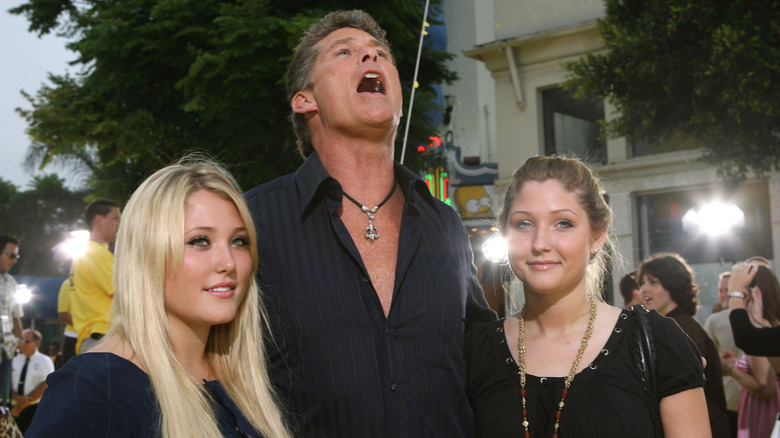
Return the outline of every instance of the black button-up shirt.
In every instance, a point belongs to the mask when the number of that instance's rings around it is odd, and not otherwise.
[[[476,276],[472,253],[464,226],[453,210],[431,196],[424,181],[397,163],[394,171],[406,198],[402,217],[395,282],[391,308],[386,318],[358,250],[337,213],[343,194],[340,184],[329,175],[315,152],[296,172],[245,193],[259,234],[259,279],[273,335],[268,345],[271,378],[288,412],[295,437],[369,438],[473,437],[473,414],[465,393],[466,372],[463,345],[467,320],[495,320],[495,314],[488,308]]]

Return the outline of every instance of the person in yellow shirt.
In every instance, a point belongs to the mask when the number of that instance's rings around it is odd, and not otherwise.
[[[63,333],[64,339],[62,354],[62,364],[66,363],[71,357],[75,355],[75,351],[78,335],[74,326],[71,314],[71,295],[74,288],[73,282],[71,278],[66,278],[62,284],[58,296],[58,314],[59,318],[66,326]]]
[[[107,246],[115,239],[120,223],[120,210],[117,204],[109,200],[103,199],[91,202],[86,208],[85,218],[90,234],[86,249],[82,255],[74,259],[70,277],[74,286],[71,297],[70,306],[73,327],[78,335],[76,353],[84,353],[94,346],[107,331],[110,325],[109,313],[114,294],[113,275],[113,255]]]

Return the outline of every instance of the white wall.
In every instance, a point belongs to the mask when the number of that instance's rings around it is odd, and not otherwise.
[[[451,85],[442,85],[443,94],[455,96],[455,105],[451,124],[440,128],[442,134],[452,130],[455,145],[462,148],[462,156],[480,156],[483,162],[497,162],[496,123],[496,109],[493,79],[484,64],[463,55],[463,51],[471,49],[478,44],[493,40],[495,36],[493,20],[493,0],[445,0],[442,5],[448,33],[448,51],[456,56],[449,64],[451,69],[457,72],[460,79]]]
[[[500,40],[517,36],[530,34],[594,19],[605,15],[603,0],[498,0],[495,4],[496,39]]]

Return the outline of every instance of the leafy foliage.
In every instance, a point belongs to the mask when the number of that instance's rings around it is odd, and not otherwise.
[[[244,189],[293,171],[301,161],[288,120],[290,108],[284,94],[284,75],[294,47],[304,29],[330,10],[361,8],[372,14],[387,31],[401,77],[407,79],[405,94],[408,99],[422,18],[422,2],[411,0],[380,2],[293,0],[87,0],[31,0],[9,11],[27,16],[31,31],[41,35],[55,31],[70,40],[68,47],[78,55],[73,64],[79,68],[77,75],[51,75],[49,84],[28,97],[32,110],[16,109],[28,122],[32,144],[28,152],[28,163],[42,168],[57,160],[65,160],[87,171],[87,182],[100,196],[123,202],[146,176],[192,149],[204,152],[226,163]],[[423,50],[409,148],[436,131],[417,108],[430,107],[432,83],[453,81],[456,77],[443,63],[452,56],[443,51]]]
[[[606,125],[608,134],[636,139],[662,139],[672,134],[686,136],[704,145],[705,160],[718,166],[719,174],[728,179],[743,180],[751,169],[759,174],[777,168],[780,157],[780,65],[776,61],[780,56],[780,2],[776,0],[742,0],[699,2],[687,0],[659,0],[650,2],[634,0],[606,0],[606,17],[597,23],[607,51],[593,54],[566,64],[570,77],[566,86],[577,87],[581,96],[612,99],[619,116]]]
[[[84,200],[88,193],[84,191],[71,191],[65,187],[63,180],[54,175],[36,176],[30,184],[30,190],[19,191],[16,186],[0,178],[0,233],[20,238],[20,252],[22,256],[12,272],[19,275],[48,276],[60,276],[68,273],[63,258],[57,258],[52,249],[66,237],[68,232],[78,228],[86,228],[82,218],[85,206]]]

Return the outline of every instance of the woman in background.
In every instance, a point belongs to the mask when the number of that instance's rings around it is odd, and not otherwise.
[[[743,354],[739,359],[724,362],[728,372],[742,387],[740,393],[738,415],[738,434],[739,438],[770,437],[777,415],[780,410],[780,382],[767,357]],[[747,308],[752,324],[757,327],[780,327],[780,285],[772,272],[764,266],[755,266],[756,274],[748,289]]]
[[[657,384],[655,393],[660,403],[650,406],[642,384],[639,366],[634,356],[635,349],[636,313],[611,306],[601,301],[604,274],[610,257],[608,233],[612,218],[600,184],[588,167],[576,159],[553,157],[532,157],[514,173],[499,219],[499,227],[508,244],[509,265],[523,285],[525,304],[521,312],[498,322],[472,324],[467,335],[468,392],[475,414],[476,436],[488,438],[515,437],[655,437],[653,409],[667,438],[709,437],[701,361],[695,347],[675,323],[653,312],[645,313],[655,337]]]
[[[116,244],[114,272],[116,287],[113,306],[113,325],[101,343],[89,352],[75,357],[48,378],[48,386],[27,437],[204,437],[289,437],[266,374],[261,328],[263,324],[255,275],[257,260],[255,228],[235,180],[221,167],[205,160],[189,159],[160,170],[144,181],[131,197],[124,212]]]
[[[774,327],[759,328],[752,325],[746,307],[749,286],[757,272],[757,265],[754,261],[749,264],[743,263],[735,265],[732,271],[732,275],[729,281],[729,307],[732,311],[729,316],[736,345],[747,354],[761,356],[780,356],[780,326]],[[775,371],[780,375],[780,366],[775,366]],[[770,266],[767,262],[766,267]]]
[[[722,377],[720,356],[714,343],[698,321],[692,317],[696,313],[698,288],[694,281],[693,271],[684,259],[676,253],[657,253],[640,263],[638,274],[641,293],[645,301],[645,306],[675,320],[686,334],[693,340],[701,354],[706,360],[704,393],[706,397],[710,423],[713,436],[727,438],[730,434]]]

